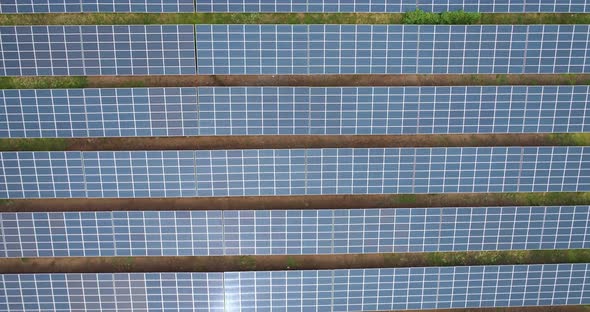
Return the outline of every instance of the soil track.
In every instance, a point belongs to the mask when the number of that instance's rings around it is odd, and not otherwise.
[[[371,208],[397,208],[497,206],[562,205],[587,204],[590,199],[586,193],[565,193],[481,193],[459,194],[427,194],[409,195],[405,194],[397,195],[324,195],[302,196],[262,196],[240,197],[205,197],[183,198],[131,198],[109,199],[96,198],[50,199],[22,199],[5,201],[0,207],[0,212],[99,211],[115,211],[140,210],[144,211],[169,210],[272,210],[301,209],[348,209]]]
[[[567,257],[567,251],[549,251],[493,251],[491,252],[400,253],[363,254],[298,255],[294,256],[273,255],[269,256],[172,256],[104,257],[67,257],[45,258],[0,258],[0,274],[25,273],[101,273],[124,272],[216,272],[239,271],[309,270],[380,268],[405,267],[416,267],[488,265],[519,264],[543,264],[564,262]]]
[[[550,146],[571,144],[566,133],[562,136],[553,134],[454,134],[452,135],[312,135],[282,135],[231,136],[163,137],[78,138],[64,139],[67,146],[65,150],[76,151],[105,151],[128,150],[207,150],[230,149],[281,149],[304,148],[360,148],[383,147],[461,147],[465,146],[474,147],[499,146]],[[2,150],[26,150],[26,145],[13,144],[5,146]],[[59,145],[55,148],[64,151],[63,146]],[[17,138],[12,142],[18,142]]]
[[[321,86],[434,86],[491,85],[557,85],[588,84],[590,80],[590,74],[567,74],[563,75],[547,74],[525,74],[521,75],[487,74],[468,75],[438,74],[413,75],[409,74],[399,75],[373,74],[369,75],[211,75],[157,76],[107,76],[87,77],[88,87],[122,87],[126,86],[151,87],[228,86]]]

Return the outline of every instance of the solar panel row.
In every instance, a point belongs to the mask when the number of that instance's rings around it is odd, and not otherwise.
[[[0,309],[7,311],[47,311],[98,310],[120,311],[124,310],[217,311],[361,311],[480,307],[511,307],[553,305],[573,305],[590,303],[589,279],[587,275],[589,264],[482,266],[339,270],[203,273],[28,274],[0,275]]]
[[[585,0],[570,0],[566,1],[546,0],[515,0],[485,1],[463,0],[445,1],[419,0],[374,0],[370,1],[342,0],[297,0],[291,1],[275,0],[196,0],[196,12],[377,12],[388,12],[395,13],[411,11],[417,8],[428,11],[441,12],[462,10],[470,12],[484,12],[495,13],[542,12],[581,13],[590,11],[590,4]],[[192,1],[182,0],[99,0],[4,0],[0,5],[0,13],[56,13],[67,12],[71,13],[80,12],[147,12],[151,13],[166,12],[194,12],[195,8]]]
[[[64,89],[34,90],[0,90],[0,133],[0,137],[91,137],[220,135],[256,135],[391,134],[502,133],[581,132],[590,131],[588,96],[589,86],[519,86],[475,87],[403,87],[351,88],[229,87],[175,88]]]
[[[39,90],[0,90],[0,129],[0,137],[92,137],[147,136],[186,136],[199,134],[199,113],[196,88],[121,88],[117,89],[61,89]]]
[[[0,4],[0,13],[4,14],[15,13],[78,13],[82,12],[86,13],[105,12],[103,13],[114,12],[121,13],[125,12],[146,13],[163,13],[186,12],[194,12],[194,4],[192,0],[3,0]]]
[[[149,25],[145,26],[30,26],[0,27],[0,51],[4,57],[0,69],[0,76],[37,75],[145,75],[168,74],[233,74],[429,74],[508,73],[512,74],[531,73],[589,73],[590,57],[587,52],[590,39],[590,25],[475,25],[461,26],[425,25],[196,25],[196,61],[194,30],[191,25],[177,25],[161,26]]]
[[[194,26],[190,25],[135,25],[131,26],[9,26],[0,27],[0,53],[3,57],[0,63],[0,76],[20,76],[43,75],[53,76],[64,75],[152,75],[175,74],[195,74],[195,49]]]
[[[196,8],[198,12],[369,12],[380,13],[384,12],[395,13],[412,11],[418,8],[427,11],[440,12],[464,10],[470,12],[500,13],[539,12],[549,13],[554,12],[574,12],[578,13],[590,11],[590,4],[585,0],[570,0],[566,1],[546,0],[502,0],[498,1],[468,0],[437,1],[429,0],[373,0],[369,1],[363,0],[296,0],[292,1],[280,0],[196,0]]]
[[[196,25],[198,74],[465,74],[582,73],[590,71],[590,56],[587,52],[590,39],[590,25],[415,25]]]
[[[405,148],[256,150],[89,152],[0,152],[0,198],[140,197],[298,195],[420,193],[590,191],[590,149],[586,147],[466,147],[462,148]]]
[[[0,225],[2,229],[0,240],[0,257],[122,256],[200,256],[223,255],[283,255],[462,251],[556,249],[588,248],[590,244],[589,224],[590,206],[566,206],[562,207],[501,207],[326,210],[248,211],[145,211],[30,213],[0,213]]]

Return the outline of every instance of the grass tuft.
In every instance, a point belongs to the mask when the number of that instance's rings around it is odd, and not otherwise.
[[[518,264],[547,263],[586,263],[590,261],[590,250],[586,249],[571,249],[569,250],[525,250],[503,251],[460,252],[440,252],[426,253],[425,260],[428,266],[454,266],[477,265],[495,265]]]
[[[68,77],[46,77],[43,76],[39,77],[0,77],[0,89],[30,89],[75,88],[83,88],[88,86],[87,77],[76,76]]]
[[[165,13],[161,14],[151,13],[70,13],[32,14],[0,14],[0,25],[10,26],[15,25],[120,25],[179,24],[399,24],[403,23],[408,24],[590,24],[590,14],[550,13],[545,14],[531,13],[486,14],[458,11],[438,13],[431,13],[418,10],[405,13]]]
[[[8,199],[0,199],[0,206],[11,206],[13,203],[13,201]]]
[[[250,256],[240,256],[239,259],[239,267],[243,270],[252,270],[256,269],[256,260],[254,257]]]
[[[590,146],[590,133],[553,133],[549,135],[549,140],[552,144],[556,145],[567,146]]]
[[[67,150],[68,144],[68,140],[61,138],[28,138],[8,139],[2,138],[0,141],[0,151],[62,151]]]
[[[466,12],[461,10],[457,11],[440,13],[426,12],[420,9],[415,9],[417,10],[407,12],[403,15],[402,24],[425,24],[434,25],[438,24],[453,25],[464,25],[475,24],[480,18],[481,13],[473,12]]]

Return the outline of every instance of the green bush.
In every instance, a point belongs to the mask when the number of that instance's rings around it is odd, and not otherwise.
[[[405,24],[440,24],[440,15],[435,13],[426,12],[420,9],[416,9],[415,11],[406,12],[403,17],[402,23]]]
[[[411,11],[404,13],[402,21],[403,24],[429,24],[433,25],[437,24],[458,25],[462,25],[473,24],[477,22],[480,18],[480,13],[475,13],[460,11],[438,13],[426,12],[420,9],[416,9],[415,11]]]
[[[473,24],[477,22],[480,18],[480,13],[474,12],[465,12],[462,10],[458,11],[450,12],[443,12],[440,17],[441,24],[454,25],[464,25]]]

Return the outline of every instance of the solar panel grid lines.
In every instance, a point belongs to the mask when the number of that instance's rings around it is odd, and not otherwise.
[[[196,25],[197,57],[199,61],[198,73],[203,75],[222,74],[446,74],[484,74],[567,73],[588,72],[586,51],[589,32],[586,25],[400,25]]]
[[[104,310],[114,311],[137,310],[180,310],[191,309],[191,311],[221,311],[219,307],[222,302],[222,273],[100,273],[96,274],[88,273],[81,274],[37,274],[3,275],[4,280],[10,294],[4,297],[8,303],[8,311],[62,311],[83,310],[87,311]],[[18,301],[19,296],[31,296],[32,302],[25,299]]]
[[[479,133],[543,133],[588,131],[587,110],[588,86],[515,86],[483,87],[362,87],[358,88],[248,87],[152,88],[15,90],[0,90],[0,137],[83,137],[233,135],[348,135]]]
[[[316,0],[287,2],[280,0],[252,0],[242,1],[228,0],[224,1],[196,0],[196,12],[263,12],[267,13],[286,12],[335,13],[339,12],[374,13],[400,13],[412,11],[418,8],[425,11],[436,12],[442,12],[463,10],[467,12],[498,13],[531,13],[535,12],[552,13],[581,13],[590,11],[590,7],[586,1],[556,1],[552,0],[546,1],[495,1],[491,2],[475,1],[453,1],[441,2],[428,0],[422,1],[335,1]]]
[[[196,6],[190,1],[152,0],[148,1],[128,0],[117,0],[101,1],[93,0],[71,1],[62,0],[58,1],[43,0],[34,2],[23,0],[7,0],[0,4],[0,13],[6,14],[15,13],[106,13],[114,12],[155,13],[196,12],[220,12],[255,12],[276,13],[283,12],[336,13],[340,12],[375,13],[400,13],[412,11],[418,8],[426,11],[439,12],[463,10],[469,12],[496,13],[581,13],[590,12],[590,8],[586,0],[562,1],[549,0],[545,1],[503,1],[499,2],[457,1],[441,3],[429,0],[425,1],[337,1],[315,0],[305,1],[299,0],[291,2],[280,0],[248,0],[244,1],[228,0],[223,1],[215,0],[196,0]]]
[[[17,14],[36,13],[122,13],[126,12],[131,13],[187,13],[194,12],[195,10],[193,1],[185,0],[109,0],[78,0],[74,1],[66,0],[37,0],[33,1],[27,0],[5,0],[0,5],[0,13],[4,14],[19,13]]]
[[[118,88],[116,89],[60,89],[38,90],[0,90],[5,114],[0,127],[0,137],[64,137],[151,136],[198,135],[196,93],[195,88]]]
[[[590,297],[586,289],[588,264],[567,264],[483,266],[338,270],[202,273],[29,274],[1,275],[7,293],[0,300],[4,299],[9,311],[69,310],[73,307],[81,309],[120,310],[135,308],[150,310],[173,310],[194,309],[200,311],[260,311],[275,310],[318,311],[332,308],[336,311],[359,311],[494,307],[508,307],[588,304]],[[33,299],[30,303],[23,300],[25,295]]]
[[[102,25],[99,26],[0,26],[0,52],[4,57],[3,66],[0,70],[0,76],[63,76],[67,75],[80,76],[113,75],[149,75],[196,74],[194,30],[193,25],[116,25],[110,26]]]
[[[590,189],[590,175],[587,168],[587,147],[466,147],[462,148],[411,148],[248,150],[240,150],[77,152],[4,152],[0,154],[2,163],[1,198],[103,198],[225,196],[371,194],[506,192],[584,191]]]
[[[588,248],[590,238],[587,234],[590,206],[557,206],[553,207],[491,207],[333,210],[237,211],[151,211],[0,213],[0,222],[3,236],[0,253],[7,257],[88,257],[111,256],[205,256],[355,254],[403,252],[429,252],[572,249]]]

